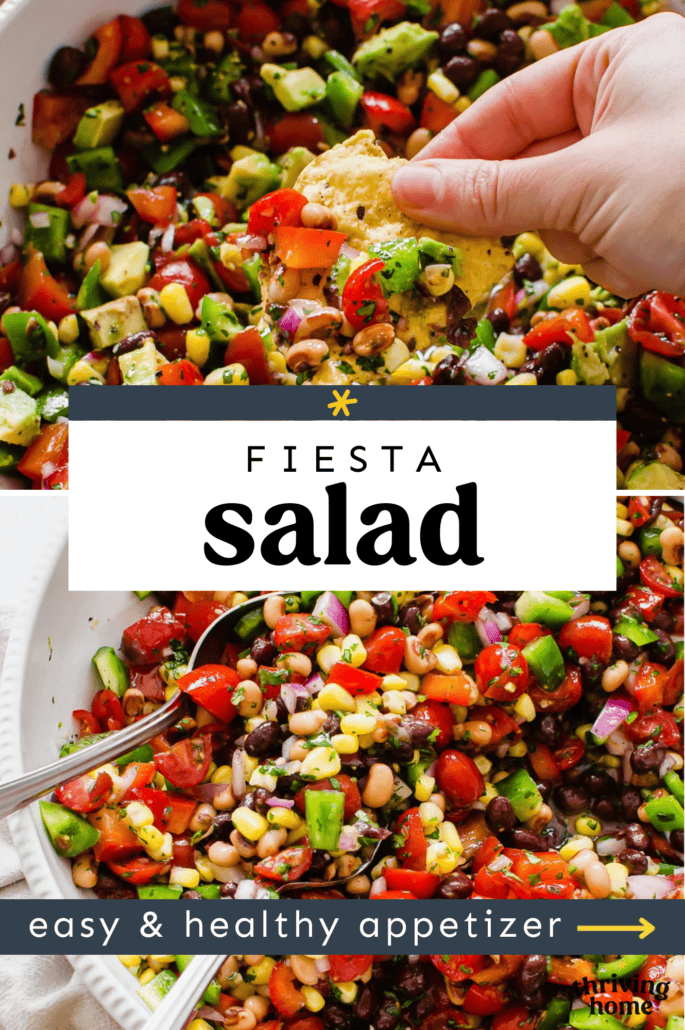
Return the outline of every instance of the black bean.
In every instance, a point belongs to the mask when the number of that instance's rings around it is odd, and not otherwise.
[[[655,614],[649,627],[655,630],[660,630],[669,633],[673,631],[674,623],[674,618],[669,612],[664,610]]]
[[[655,522],[661,511],[663,504],[663,498],[659,497],[651,498],[650,509],[650,514],[648,519],[641,523],[641,528],[646,528],[650,526]]]
[[[379,1006],[374,1017],[374,1026],[375,1030],[393,1030],[399,1021],[401,1013],[401,1007],[398,999],[392,992],[384,991]]]
[[[171,171],[155,176],[153,180],[153,186],[159,186],[168,185],[176,188],[182,199],[186,200],[190,198],[195,192],[191,182],[187,175],[181,171]]]
[[[373,984],[363,984],[356,998],[353,1006],[353,1010],[355,1018],[369,1025],[372,1016],[376,1009],[378,1001],[377,991]]]
[[[521,1003],[531,1010],[539,1010],[543,1009],[548,1005],[548,993],[542,988],[530,994],[521,994]]]
[[[532,830],[524,827],[517,827],[506,832],[507,846],[515,848],[520,848],[536,852],[547,851],[547,844],[539,835]]]
[[[539,728],[539,734],[543,742],[549,745],[554,745],[558,739],[561,731],[561,720],[559,715],[549,713],[543,716],[540,721]]]
[[[513,829],[517,821],[511,801],[507,797],[499,796],[491,799],[487,806],[485,814],[485,821],[489,828],[496,834],[504,830],[508,830]]]
[[[276,723],[267,721],[259,725],[249,733],[245,740],[244,747],[247,754],[252,757],[265,756],[280,749],[280,744],[281,740],[279,727]]]
[[[67,46],[57,50],[52,58],[48,71],[48,82],[58,90],[69,88],[72,84],[82,73],[89,63],[87,55],[83,51]]]
[[[477,23],[476,30],[478,36],[491,41],[496,41],[503,30],[513,28],[513,23],[506,13],[498,8],[494,7],[487,10],[482,14]]]
[[[349,52],[355,48],[355,36],[348,10],[329,4],[325,4],[324,9],[322,28],[325,41],[332,47],[342,52]]]
[[[245,101],[241,99],[229,105],[226,109],[226,118],[231,139],[236,141],[237,143],[245,145],[250,141],[254,133],[254,119],[250,109]]]
[[[457,899],[461,900],[469,897],[473,890],[473,885],[469,877],[460,870],[451,874],[441,881],[434,895],[436,898],[453,899]]]
[[[631,874],[642,874],[647,870],[648,864],[648,859],[646,855],[640,851],[627,849],[618,854],[618,861],[627,867]]]
[[[376,613],[378,620],[383,623],[391,623],[395,621],[395,610],[392,596],[389,592],[383,591],[373,595],[370,602]]]
[[[115,356],[131,352],[141,348],[150,338],[156,338],[156,335],[149,330],[145,330],[127,336],[120,340],[113,348],[113,352]]]
[[[289,722],[290,714],[283,698],[279,695],[275,700],[276,712],[276,720],[280,725],[284,725]]]
[[[452,353],[443,358],[435,367],[432,374],[433,385],[457,385],[462,384],[464,379],[463,362],[460,356],[455,353]]]
[[[542,272],[538,261],[531,255],[526,253],[517,259],[514,268],[514,278],[520,286],[524,280],[533,281],[539,280],[542,276]]]
[[[621,806],[625,820],[632,822],[638,821],[638,812],[642,803],[642,799],[639,791],[634,788],[625,787],[621,793]]]
[[[280,25],[283,32],[288,32],[297,37],[300,41],[311,32],[311,28],[307,19],[300,13],[294,12],[285,17]]]
[[[614,634],[613,639],[613,657],[619,660],[623,660],[629,663],[635,660],[639,653],[639,647],[626,637],[620,634]]]
[[[591,805],[591,812],[601,820],[611,820],[616,818],[618,814],[618,810],[615,802],[608,798],[601,797],[599,798],[594,798]]]
[[[506,28],[501,34],[494,63],[497,71],[503,78],[511,74],[518,69],[524,58],[525,46],[519,34],[513,29]]]
[[[231,813],[227,812],[218,812],[213,818],[213,835],[218,841],[228,842],[230,838],[230,834],[234,830]]]
[[[257,637],[251,645],[250,656],[258,665],[264,665],[269,666],[273,664],[278,654],[278,650],[274,644],[265,637]]]
[[[491,323],[495,334],[509,331],[510,325],[510,320],[505,310],[501,308],[496,308],[487,314],[487,318]]]
[[[181,900],[202,900],[202,895],[198,892],[194,890],[187,890],[183,891],[180,897]]]
[[[411,635],[416,635],[422,627],[421,613],[419,608],[414,605],[409,605],[399,610],[399,625],[408,628]]]
[[[583,780],[583,786],[590,795],[594,796],[605,795],[615,787],[615,782],[607,773],[597,770],[591,770],[584,775]]]
[[[331,737],[340,733],[341,723],[340,717],[334,712],[329,712],[325,721],[321,729]]]
[[[352,1010],[334,1002],[325,1005],[320,1014],[325,1024],[332,1030],[347,1030],[351,1026],[352,1016]]]
[[[468,40],[468,36],[461,24],[457,22],[453,22],[448,25],[442,30],[437,46],[438,54],[443,61],[447,61],[452,57],[463,52],[465,50]]]
[[[675,658],[676,650],[671,638],[662,628],[655,628],[653,622],[651,627],[658,637],[658,640],[653,642],[649,645],[648,651],[651,658],[660,663],[670,666]],[[667,613],[663,612],[658,614],[666,615],[671,618]]]
[[[238,882],[229,882],[227,883],[222,883],[220,889],[220,895],[221,899],[234,899],[236,894],[238,885]]]
[[[436,1002],[430,990],[416,1003],[414,1011],[415,1013],[416,1019],[419,1024],[431,1014],[436,1008]]]
[[[421,749],[426,747],[429,738],[435,731],[435,727],[425,720],[413,717],[410,715],[403,718],[400,725],[403,730],[406,730],[409,735],[409,742],[412,748],[416,748]]]
[[[554,385],[557,373],[568,363],[568,349],[558,342],[554,342],[538,353],[535,362],[537,367],[535,371],[536,376],[540,385]]]
[[[559,788],[556,795],[558,803],[564,812],[571,814],[581,812],[586,810],[589,801],[587,793],[579,786],[571,785],[567,785]]]
[[[649,846],[649,837],[643,825],[638,822],[631,822],[626,826],[624,834],[625,843],[628,849],[636,849],[644,852]]]
[[[632,753],[630,757],[630,763],[633,770],[638,773],[643,773],[657,770],[661,764],[666,754],[666,749],[657,745],[655,742],[648,742],[638,746]]]
[[[426,975],[424,967],[418,964],[411,965],[407,963],[401,965],[393,979],[395,987],[403,994],[410,997],[415,997],[423,993],[426,988]]]
[[[683,853],[684,847],[684,830],[675,830],[670,833],[669,841],[673,848],[679,853]]]
[[[515,975],[515,983],[521,994],[530,995],[537,991],[546,980],[547,974],[547,960],[545,955],[533,955],[525,956],[523,963],[519,967]]]
[[[605,666],[596,658],[591,658],[585,659],[581,658],[579,666],[584,686],[595,686],[600,682]]]
[[[473,84],[478,77],[480,70],[480,65],[477,60],[469,56],[463,55],[452,57],[443,68],[443,72],[448,79],[461,91],[467,91]]]

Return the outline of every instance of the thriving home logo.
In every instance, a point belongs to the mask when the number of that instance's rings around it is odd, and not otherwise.
[[[654,1005],[650,998],[664,1001],[668,997],[669,983],[642,979],[638,977],[618,977],[614,974],[610,978],[593,980],[584,977],[582,981],[576,981],[573,985],[576,995],[589,1003],[591,1014],[606,1015],[621,1017],[639,1014],[648,1015],[654,1011]],[[628,1000],[625,996],[629,992],[633,994],[632,1000]]]

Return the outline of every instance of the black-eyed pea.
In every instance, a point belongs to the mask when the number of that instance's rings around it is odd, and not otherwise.
[[[440,624],[434,622],[422,627],[417,636],[421,644],[426,648],[432,648],[444,635],[444,629]]]
[[[236,663],[236,670],[241,677],[242,680],[250,680],[254,677],[258,670],[258,664],[251,658],[250,657],[239,659]]]
[[[351,632],[363,639],[373,633],[376,627],[377,619],[376,611],[368,600],[357,598],[349,605],[349,615]]]
[[[509,7],[506,12],[510,19],[517,24],[541,23],[547,21],[549,17],[549,11],[545,4],[539,0],[522,0],[522,2],[517,3]]]
[[[46,180],[38,184],[35,188],[31,199],[34,201],[42,201],[47,202],[54,201],[56,195],[64,189],[64,185],[57,181]]]
[[[680,472],[683,466],[682,458],[674,448],[670,444],[664,443],[659,443],[655,445],[654,450],[660,462],[666,465],[675,471]]]
[[[285,613],[285,600],[283,596],[279,595],[271,595],[265,600],[263,608],[263,617],[266,624],[269,629],[274,629],[278,621]]]
[[[385,322],[364,328],[355,334],[352,344],[353,349],[358,356],[367,357],[374,356],[388,349],[395,340],[395,332],[393,327]]]
[[[225,961],[220,968],[217,974],[217,979],[221,987],[225,988],[229,987],[238,971],[239,966],[237,956],[230,955]]]
[[[268,999],[258,995],[254,995],[244,1000],[243,1005],[244,1009],[250,1011],[255,1017],[258,1023],[264,1021],[271,1007]]]
[[[682,529],[673,524],[662,531],[660,535],[659,540],[663,550],[663,559],[666,565],[679,565],[683,560],[683,553],[685,536]]]
[[[584,878],[589,891],[597,899],[602,899],[608,896],[611,891],[611,881],[606,868],[598,858],[584,867]]]
[[[304,227],[321,229],[336,230],[338,222],[335,213],[323,205],[318,203],[308,203],[302,209],[300,213],[301,222]]]
[[[319,980],[319,975],[314,960],[304,955],[291,955],[291,968],[296,978],[302,983],[306,985],[313,986],[317,984]]]
[[[634,568],[638,566],[642,559],[642,555],[638,546],[631,541],[625,540],[619,544],[618,551],[618,555],[624,563]]]
[[[75,886],[84,889],[91,889],[95,887],[98,879],[97,868],[97,863],[92,852],[87,852],[78,856],[74,861],[72,865],[72,876]]]
[[[213,805],[217,812],[229,811],[236,807],[236,800],[232,788],[230,784],[226,784],[223,790],[214,796]]]
[[[207,856],[213,864],[221,868],[230,868],[239,864],[241,860],[239,853],[234,846],[222,841],[215,841],[207,848]]]
[[[298,41],[295,35],[289,32],[282,32],[274,31],[267,34],[262,41],[261,48],[264,54],[267,59],[282,57],[295,53],[298,48]]]
[[[428,800],[437,806],[444,814],[445,808],[445,797],[441,794],[431,794]]]
[[[297,297],[301,283],[301,278],[300,273],[297,269],[289,268],[283,264],[279,264],[274,271],[269,283],[269,299],[272,303],[283,304]]]
[[[488,62],[494,60],[497,54],[497,47],[491,42],[477,38],[473,38],[467,45],[467,51],[470,55],[478,60]]]
[[[407,69],[400,78],[397,89],[397,98],[407,106],[411,107],[419,98],[424,81],[424,77],[423,73],[412,69]]]
[[[418,154],[430,141],[433,135],[428,128],[419,128],[414,130],[408,138],[405,147],[405,156],[409,161]]]
[[[540,60],[557,52],[560,48],[552,36],[546,29],[539,29],[532,33],[529,42],[530,49],[535,59]]]
[[[162,328],[166,323],[167,317],[161,306],[159,292],[148,287],[144,287],[137,292],[136,296],[142,307],[144,319],[148,328],[153,329]]]
[[[602,675],[602,687],[607,692],[612,692],[622,685],[628,677],[629,673],[629,667],[627,662],[623,660],[619,660],[605,669]]]
[[[209,803],[202,803],[197,806],[189,823],[189,828],[193,833],[204,832],[212,825],[216,812],[214,806]]]
[[[286,357],[286,362],[293,372],[298,372],[316,368],[321,365],[329,353],[329,346],[324,340],[314,339],[307,339],[296,343],[287,350]]]
[[[322,727],[328,717],[328,711],[313,709],[311,710],[292,714],[289,719],[289,728],[292,733],[304,737],[315,735]]]
[[[257,844],[257,856],[262,859],[276,855],[286,842],[287,838],[287,830],[283,828],[269,829],[260,839]]]
[[[376,763],[370,769],[362,796],[363,803],[372,808],[379,808],[387,804],[392,795],[394,779],[392,769],[383,763]]]
[[[355,895],[360,895],[368,893],[371,887],[371,879],[364,873],[354,877],[347,882],[344,889],[350,894]]]
[[[311,675],[312,667],[311,659],[306,655],[299,652],[289,652],[279,656],[276,660],[276,667],[289,669],[294,673],[301,675],[306,679]]]
[[[305,746],[305,740],[299,739],[291,746],[289,760],[302,762],[308,756],[310,752]]]
[[[240,699],[238,703],[238,711],[241,716],[248,718],[257,714],[261,711],[263,700],[263,696],[260,688],[258,684],[252,680],[242,680],[236,689],[236,694]]]
[[[256,847],[244,837],[237,829],[234,829],[229,836],[230,841],[236,849],[241,858],[252,858],[257,854]]]
[[[145,701],[143,693],[138,688],[128,688],[125,692],[122,699],[122,707],[126,716],[131,719],[141,713],[144,707]]]
[[[111,260],[111,254],[109,246],[103,241],[97,241],[90,245],[85,252],[83,258],[83,264],[85,269],[89,271],[99,260],[101,272],[105,272],[109,268]]]
[[[332,307],[324,307],[319,310],[311,312],[303,317],[295,333],[294,338],[295,343],[307,340],[326,340],[336,335],[341,331],[343,323],[343,313]]]
[[[437,663],[437,656],[423,645],[417,636],[410,636],[406,638],[405,645],[404,664],[407,671],[416,675],[422,676],[431,671]]]
[[[225,1024],[237,1030],[253,1030],[257,1023],[257,1019],[254,1013],[248,1009],[236,1006],[226,1010],[225,1014]]]
[[[461,738],[478,747],[484,747],[490,744],[492,737],[492,729],[488,723],[482,720],[474,720],[460,724]]]
[[[451,265],[444,263],[436,263],[427,266],[421,276],[421,281],[427,288],[431,295],[435,297],[442,296],[450,291],[454,285],[455,281],[454,273]]]

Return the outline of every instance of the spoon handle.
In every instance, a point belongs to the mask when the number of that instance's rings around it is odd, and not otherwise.
[[[140,1030],[182,1030],[193,1008],[225,959],[225,956],[202,955],[194,957],[149,1020],[140,1024]]]
[[[177,722],[180,703],[178,692],[174,697],[154,713],[142,719],[96,743],[83,747],[66,756],[38,769],[0,785],[0,819],[29,804],[57,787],[115,759],[119,756],[142,745]]]

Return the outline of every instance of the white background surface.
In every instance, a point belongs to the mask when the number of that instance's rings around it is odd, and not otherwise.
[[[2,565],[0,569],[0,610],[13,606],[21,599],[28,576],[35,568],[43,550],[42,543],[46,534],[56,532],[67,523],[67,495],[60,492],[21,491],[0,494],[0,538],[2,542]]]

